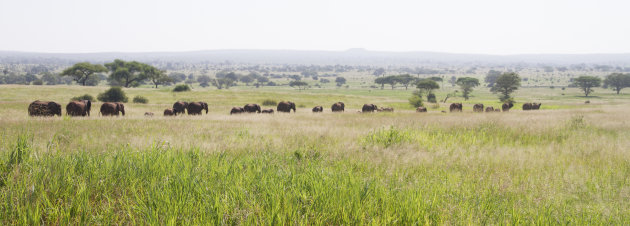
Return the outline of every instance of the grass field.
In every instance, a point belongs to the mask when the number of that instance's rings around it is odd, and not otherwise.
[[[128,96],[142,95],[150,100],[149,104],[126,104],[127,117],[100,117],[97,110],[101,103],[96,103],[90,118],[32,118],[27,116],[27,105],[34,100],[53,100],[65,106],[71,97],[87,94],[95,96],[108,87],[50,86],[0,86],[0,220],[4,224],[170,224],[325,224],[329,225],[382,224],[630,224],[630,125],[628,118],[630,95],[615,95],[610,91],[598,89],[595,97],[583,98],[577,89],[527,88],[516,92],[517,107],[508,113],[471,113],[474,102],[499,107],[496,96],[483,88],[477,88],[468,102],[457,96],[425,114],[415,113],[407,101],[412,90],[324,89],[295,90],[287,87],[235,88],[228,90],[202,89],[176,94],[167,89],[125,89]],[[229,108],[250,103],[261,103],[265,99],[292,100],[299,106],[297,114],[259,114],[229,115]],[[200,116],[161,117],[161,112],[177,100],[207,101],[211,112]],[[365,103],[396,107],[395,113],[359,114],[355,112]],[[465,102],[464,113],[440,113],[452,102]],[[543,102],[542,110],[525,112],[518,109],[523,102]],[[340,114],[330,113],[329,106],[336,101],[345,101],[347,110]],[[316,105],[324,105],[325,113],[313,114],[309,109]],[[439,100],[452,91],[446,88],[436,92]],[[143,117],[144,112],[155,112],[155,117]]]

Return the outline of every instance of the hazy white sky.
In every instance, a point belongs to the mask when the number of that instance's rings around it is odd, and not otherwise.
[[[388,0],[377,1],[365,0],[266,0],[199,1],[191,0],[168,1],[162,0],[0,0],[0,50],[53,52],[150,51],[177,51],[223,49],[287,49],[310,50],[345,50],[349,48],[365,48],[369,50],[408,51],[433,51],[463,53],[511,54],[518,53],[630,53],[630,21],[627,16],[630,0],[418,0],[414,1]]]

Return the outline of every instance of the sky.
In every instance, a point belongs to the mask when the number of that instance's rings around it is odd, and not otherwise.
[[[568,54],[591,53],[630,53],[630,24],[626,15],[630,5],[629,0],[412,0],[373,0],[229,0],[225,1],[201,0],[0,0],[0,50],[11,51],[82,53],[89,52],[147,52],[240,49],[324,50],[339,51],[356,48],[379,51],[423,51],[488,54],[533,54],[556,53]]]

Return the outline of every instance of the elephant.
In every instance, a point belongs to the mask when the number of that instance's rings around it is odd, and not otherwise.
[[[175,116],[177,115],[177,111],[175,109],[171,108],[167,109],[165,109],[163,115],[166,116]]]
[[[541,105],[543,104],[541,103],[532,103],[532,108],[530,109],[535,110],[539,110]]]
[[[243,107],[243,108],[245,112],[250,113],[261,113],[261,107],[257,104],[248,104]]]
[[[66,107],[66,111],[67,115],[74,116],[90,116],[91,106],[91,101],[89,100],[81,100],[79,101],[72,101],[68,103]]]
[[[188,108],[188,103],[186,102],[180,101],[173,103],[173,109],[175,109],[178,113],[183,114],[185,113],[187,106]]]
[[[283,112],[290,113],[292,109],[295,114],[296,108],[295,103],[289,101],[283,102],[285,101],[278,103],[277,108],[276,110],[279,112]]]
[[[273,114],[274,112],[274,110],[272,109],[267,109],[260,111],[264,114],[266,113],[269,114]]]
[[[119,113],[122,113],[123,117],[125,114],[125,112],[123,103],[117,102],[107,102],[103,103],[100,109],[100,111],[101,115],[106,116],[112,116],[114,115],[119,116]]]
[[[503,112],[507,112],[513,107],[513,103],[509,102],[510,103],[506,103],[502,104],[502,107],[501,108]]]
[[[61,116],[61,105],[55,102],[49,101],[42,101],[36,100],[30,104],[28,108],[28,112],[30,116],[52,116],[56,115]]]
[[[316,113],[323,112],[323,107],[321,106],[315,106],[312,110],[313,113]]]
[[[233,107],[230,112],[230,115],[235,114],[239,114],[244,112],[244,109],[241,107]]]
[[[364,104],[362,108],[362,112],[364,113],[369,112],[373,112],[378,110],[378,109],[377,105],[371,104]]]
[[[491,106],[485,108],[485,112],[493,112],[496,110]]]
[[[416,109],[416,112],[423,113],[427,112],[427,108],[425,107],[421,107],[423,106],[419,107]]]
[[[463,111],[463,107],[462,103],[452,103],[449,108],[450,112],[461,112]]]
[[[203,102],[192,102],[187,105],[187,109],[188,115],[200,115],[202,114],[202,110],[205,110],[206,114],[208,113],[208,107],[207,103]],[[179,110],[178,111],[179,113]]]
[[[334,103],[331,107],[332,112],[344,112],[345,108],[345,104],[342,102],[336,102],[338,103]]]
[[[394,108],[384,108],[382,107],[376,110],[379,112],[393,112],[394,110]]]
[[[473,107],[473,111],[476,112],[484,112],[484,105],[482,104],[474,104]]]

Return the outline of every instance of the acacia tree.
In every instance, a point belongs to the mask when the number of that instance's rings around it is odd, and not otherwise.
[[[301,81],[292,81],[288,84],[292,87],[297,86],[299,90],[306,89],[306,88],[308,85],[308,83]]]
[[[473,88],[479,86],[480,84],[478,79],[470,77],[459,77],[456,82],[460,87],[462,89],[463,97],[466,99],[464,100],[468,100],[471,92],[472,92]]]
[[[494,93],[500,93],[499,99],[503,102],[509,101],[511,97],[510,95],[520,87],[520,82],[521,80],[518,74],[513,72],[507,72],[500,75],[496,80],[494,86],[490,89]]]
[[[578,87],[580,87],[585,94],[587,98],[589,94],[593,92],[592,88],[595,87],[599,87],[601,84],[601,80],[599,77],[591,76],[581,76],[573,80],[573,84]]]
[[[61,74],[63,76],[69,76],[73,77],[73,80],[85,86],[88,79],[94,74],[100,72],[105,72],[108,70],[102,65],[96,64],[92,64],[88,62],[80,62],[82,63],[77,63],[71,67],[64,70]]]
[[[630,87],[630,74],[613,73],[607,76],[606,77],[604,81],[604,86],[607,87],[612,87],[613,90],[618,94],[620,94],[621,89],[625,88]]]
[[[381,89],[384,89],[384,85],[387,84],[387,78],[383,77],[379,77],[381,78],[376,78],[374,82],[377,84],[381,85]]]
[[[174,81],[168,76],[167,76],[165,71],[161,70],[149,65],[144,65],[143,72],[148,79],[154,84],[155,88],[158,88],[158,85],[162,85]]]
[[[417,95],[421,97],[424,94],[428,95],[427,96],[427,100],[429,100],[429,94],[431,94],[435,89],[439,89],[440,87],[436,81],[429,79],[422,79],[416,83],[416,87],[420,90],[419,91]]]
[[[111,71],[110,79],[125,87],[138,86],[141,82],[147,78],[147,76],[144,70],[148,65],[134,61],[128,62],[118,59],[113,62],[104,65]]]
[[[417,79],[408,74],[402,74],[404,75],[400,75],[396,76],[396,78],[400,84],[404,86],[405,88],[405,90],[407,90],[409,85],[413,83],[415,81],[417,81]]]
[[[335,80],[337,86],[339,87],[346,83],[346,79],[343,77],[337,77]]]

